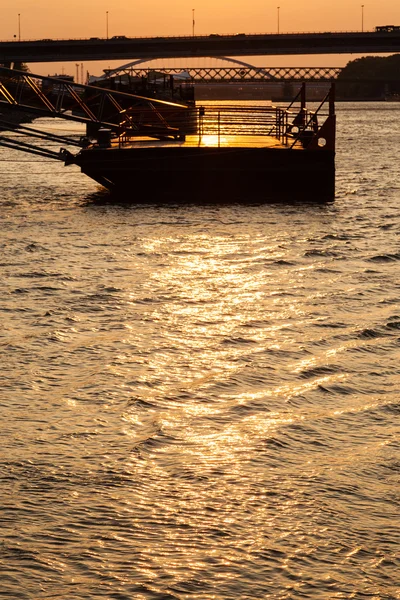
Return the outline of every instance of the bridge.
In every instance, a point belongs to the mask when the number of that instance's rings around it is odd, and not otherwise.
[[[60,40],[6,41],[0,42],[0,63],[19,62],[33,63],[38,62],[94,61],[101,60],[145,58],[176,58],[181,57],[295,55],[316,54],[389,53],[400,52],[400,31],[375,31],[371,32],[328,32],[318,33],[248,34],[172,37],[130,38],[123,36],[116,36],[110,39],[95,38],[76,40]]]
[[[241,61],[230,58],[221,57],[215,61],[218,65],[209,67],[183,66],[163,66],[157,61],[152,62],[145,59],[137,60],[111,70],[105,70],[105,75],[97,79],[103,79],[113,77],[121,77],[125,75],[135,78],[147,77],[152,73],[161,73],[167,75],[182,77],[183,72],[194,83],[210,84],[215,83],[259,83],[285,81],[294,82],[304,81],[319,82],[336,80],[343,67],[257,67]]]

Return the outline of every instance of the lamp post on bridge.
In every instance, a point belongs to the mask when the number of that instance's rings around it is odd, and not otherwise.
[[[109,37],[108,23],[108,19],[109,11],[106,11],[106,39],[110,38]]]
[[[364,29],[364,5],[365,4],[361,5],[361,30],[363,33]]]
[[[20,17],[21,17],[20,13],[18,13],[18,40],[20,43],[21,39],[21,21]]]
[[[192,12],[192,35],[194,38],[195,32],[195,10],[193,7]]]
[[[280,6],[278,6],[277,9],[277,32],[279,35],[280,31]]]

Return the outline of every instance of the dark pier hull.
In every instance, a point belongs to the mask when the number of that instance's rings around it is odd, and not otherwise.
[[[113,192],[132,202],[184,202],[199,201],[208,203],[233,202],[273,202],[277,201],[325,203],[334,201],[335,192],[335,172],[334,151],[323,149],[286,148],[196,147],[151,147],[145,148],[91,148],[83,150],[72,161],[81,167],[82,172]]]

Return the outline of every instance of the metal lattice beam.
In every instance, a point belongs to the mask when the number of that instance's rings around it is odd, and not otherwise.
[[[187,72],[194,83],[245,82],[302,81],[329,81],[337,79],[342,67],[270,67],[266,68],[260,67],[239,67],[235,66],[219,67],[140,67],[140,68],[125,66],[118,70],[112,70],[112,77],[126,75],[139,78],[145,77],[154,72],[161,73],[167,75],[177,75],[183,72]]]

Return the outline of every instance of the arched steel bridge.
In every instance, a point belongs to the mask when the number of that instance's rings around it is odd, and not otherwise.
[[[223,57],[218,57],[218,62],[228,63],[226,66],[215,66],[209,67],[187,66],[182,67],[178,66],[162,66],[159,62],[146,59],[139,59],[112,70],[107,70],[101,79],[126,75],[133,77],[147,77],[152,70],[167,75],[179,75],[186,74],[192,82],[208,84],[230,82],[255,83],[281,81],[327,81],[336,80],[343,67],[257,67],[239,60]]]

